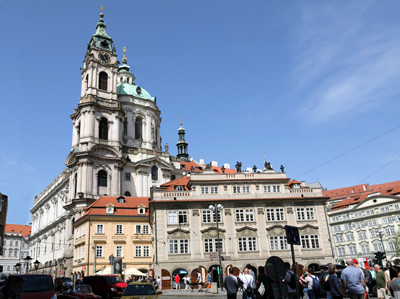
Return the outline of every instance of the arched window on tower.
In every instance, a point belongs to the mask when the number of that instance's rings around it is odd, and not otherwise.
[[[100,72],[99,77],[99,89],[107,91],[108,85],[108,76],[106,72]]]
[[[80,141],[80,122],[77,127],[76,133],[77,135],[77,143],[81,142]]]
[[[78,184],[77,179],[77,173],[75,173],[74,178],[74,197],[76,197],[77,193],[77,182]]]
[[[72,235],[74,235],[74,226],[73,225],[75,221],[75,218],[73,217],[71,222],[72,230]]]
[[[125,197],[130,197],[131,195],[132,194],[128,191],[127,190],[124,194]]]
[[[138,117],[137,117],[135,121],[135,139],[142,139],[142,118]]]
[[[100,120],[99,127],[99,139],[108,140],[108,120],[104,117],[103,116]]]
[[[89,74],[87,74],[85,80],[86,90],[88,87]]]
[[[98,172],[98,186],[101,187],[107,187],[107,172],[103,170],[102,170]]]
[[[158,170],[157,166],[153,165],[155,166],[152,166],[151,171],[152,180],[158,180]]]

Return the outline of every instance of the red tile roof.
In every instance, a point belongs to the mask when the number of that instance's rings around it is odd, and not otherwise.
[[[197,163],[198,162],[192,161],[187,162],[183,161],[180,161],[180,169],[193,172],[197,172],[199,173],[203,172],[206,167],[206,165]],[[216,173],[222,173],[221,167],[216,166],[212,166],[212,170]],[[236,170],[234,169],[225,168],[225,173],[227,174],[231,174],[236,173]]]
[[[25,237],[31,234],[31,226],[27,225],[11,224],[6,224],[5,231],[5,233],[21,233],[22,237]]]
[[[103,196],[98,199],[91,205],[88,208],[84,209],[86,211],[84,216],[89,215],[110,215],[106,213],[106,206],[111,203],[115,208],[114,214],[111,215],[120,216],[138,216],[138,212],[137,207],[140,205],[144,205],[146,208],[146,216],[150,215],[149,214],[148,209],[149,205],[148,200],[149,202],[149,197],[124,197],[125,201],[124,203],[117,202],[117,197]]]
[[[335,189],[323,191],[323,195],[330,198],[332,200],[338,199],[347,195],[352,195],[359,194],[365,192],[369,190],[369,184],[362,184],[360,185],[359,185],[347,187]]]
[[[183,186],[184,188],[184,190],[189,191],[188,184],[190,180],[190,176],[183,176],[168,182],[161,185],[160,188],[165,189],[164,191],[174,191],[176,186]]]
[[[393,189],[396,187],[400,187],[400,181],[394,181],[392,182],[384,183],[375,185],[371,185],[370,187],[370,191],[373,192],[379,192],[381,191],[386,192],[391,189]]]
[[[212,170],[216,173],[221,173],[221,174],[223,173],[221,167],[213,166],[212,165]],[[232,174],[238,172],[234,169],[225,168],[224,173],[227,174]]]

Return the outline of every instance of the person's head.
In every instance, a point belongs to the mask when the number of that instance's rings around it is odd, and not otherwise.
[[[249,269],[248,268],[244,268],[244,271],[243,269],[244,274],[248,274],[249,273]]]
[[[232,275],[233,275],[233,268],[231,268],[233,267],[229,268],[229,274]]]
[[[259,266],[258,269],[259,274],[264,273],[265,273],[264,267],[263,266]]]
[[[354,268],[355,267],[359,267],[358,260],[356,259],[352,259],[353,263]]]
[[[158,279],[160,279],[160,276],[158,276]]]
[[[387,263],[386,267],[389,268],[393,267],[392,266],[392,263],[391,262],[387,262]]]
[[[198,271],[195,273],[199,274],[201,272]]]
[[[381,268],[380,265],[376,264],[374,266],[374,270],[377,274],[380,270],[381,272]]]
[[[331,275],[335,274],[336,271],[337,273],[337,269],[335,265],[331,264],[328,266],[328,271],[329,275]]]
[[[349,257],[346,261],[346,264],[349,266],[353,266],[353,260],[350,258]]]
[[[313,269],[309,269],[308,272],[309,274],[314,275],[314,270]]]
[[[286,270],[289,270],[290,268],[290,264],[287,262],[284,263]]]
[[[397,277],[399,277],[400,279],[400,271],[397,272]]]

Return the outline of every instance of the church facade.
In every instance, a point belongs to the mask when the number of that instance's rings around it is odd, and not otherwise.
[[[161,119],[155,98],[141,86],[136,85],[134,76],[130,71],[125,53],[121,65],[117,59],[116,50],[112,39],[106,32],[106,25],[101,12],[96,29],[88,44],[83,66],[81,70],[81,96],[77,107],[72,114],[72,144],[70,152],[65,161],[66,168],[40,195],[35,197],[34,205],[32,209],[32,230],[30,250],[30,256],[40,262],[38,273],[60,273],[66,276],[72,275],[73,247],[73,224],[79,217],[82,208],[87,207],[101,196],[120,196],[149,197],[151,186],[159,186],[181,175],[180,157],[169,156],[168,143],[162,148],[160,132]],[[185,159],[187,156],[187,145],[184,136],[180,136],[180,149]],[[90,250],[90,246],[85,247]]]

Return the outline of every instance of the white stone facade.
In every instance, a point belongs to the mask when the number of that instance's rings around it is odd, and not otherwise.
[[[196,270],[213,271],[218,268],[218,261],[212,260],[210,254],[217,251],[216,245],[217,233],[215,217],[209,210],[209,204],[222,204],[223,208],[219,224],[219,237],[222,241],[222,255],[225,259],[222,263],[222,273],[226,274],[230,266],[241,270],[248,264],[255,266],[265,265],[267,258],[274,255],[281,257],[284,261],[291,262],[290,245],[286,244],[285,225],[298,226],[303,245],[294,247],[297,262],[305,267],[314,264],[322,265],[334,261],[328,235],[328,226],[325,211],[325,203],[328,198],[323,197],[321,188],[309,188],[302,183],[302,188],[289,188],[286,173],[278,173],[272,170],[257,173],[218,174],[211,171],[192,175],[185,191],[185,187],[177,185],[174,190],[165,191],[162,187],[154,191],[150,202],[154,239],[155,276],[171,277],[179,269],[183,269],[193,276]],[[163,284],[168,288],[168,283]]]
[[[329,224],[331,235],[331,240],[336,262],[344,262],[347,258],[358,259],[361,264],[363,264],[363,258],[371,259],[375,258],[374,252],[385,251],[388,259],[393,259],[396,255],[396,244],[395,235],[399,232],[400,224],[400,200],[398,196],[386,195],[382,195],[378,193],[374,193],[367,196],[361,201],[343,208],[332,210],[328,209]],[[383,245],[379,233],[379,231],[382,235]]]

